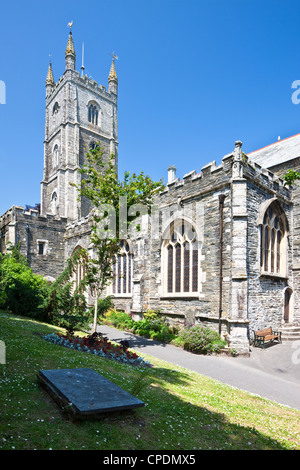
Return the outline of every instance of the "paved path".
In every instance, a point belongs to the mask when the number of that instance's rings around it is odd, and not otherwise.
[[[196,355],[170,345],[166,345],[111,328],[105,325],[101,325],[96,329],[111,340],[118,341],[122,339],[128,339],[131,348],[137,351],[180,366],[212,378],[229,385],[258,395],[287,406],[300,410],[300,343],[287,342],[282,344],[277,344],[265,349],[253,348],[250,357],[204,356]]]

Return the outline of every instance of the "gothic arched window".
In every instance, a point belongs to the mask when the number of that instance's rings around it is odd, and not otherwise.
[[[55,103],[52,109],[52,125],[55,127],[57,127],[59,120],[58,115],[60,107],[58,103],[59,102],[55,102]]]
[[[88,107],[88,121],[93,124],[98,125],[98,110],[96,105],[94,104],[90,104]]]
[[[57,212],[57,194],[55,190],[52,194],[50,203],[51,207],[51,212],[54,216]]]
[[[81,246],[77,246],[73,252],[73,256],[77,251],[78,255],[78,261],[76,265],[75,269],[73,273],[73,280],[74,290],[78,287],[80,283],[83,279],[86,273],[85,265],[82,258],[79,253],[82,249],[82,247]]]
[[[53,167],[56,167],[58,164],[58,146],[57,143],[54,147],[53,152]]]
[[[169,295],[173,294],[178,295],[195,295],[199,290],[199,244],[196,233],[192,225],[184,220],[177,220],[171,224],[169,234],[163,241],[162,250],[162,264],[163,288],[164,294]]]
[[[270,204],[262,215],[261,214],[262,219],[259,225],[260,231],[260,267],[262,273],[278,274],[279,275],[286,276],[287,232],[287,223],[285,214],[276,200]]]
[[[55,102],[54,107],[53,105],[52,113],[53,115],[58,114],[59,108],[60,108],[58,102]]]
[[[116,256],[116,260],[113,266],[113,274],[112,291],[113,295],[131,295],[132,291],[132,278],[133,262],[133,258],[128,241],[122,240],[120,244],[120,252]]]

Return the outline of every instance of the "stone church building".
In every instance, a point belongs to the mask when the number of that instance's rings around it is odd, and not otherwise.
[[[188,324],[202,323],[218,330],[227,338],[229,346],[241,352],[248,352],[253,330],[269,327],[286,332],[300,324],[300,205],[299,190],[285,187],[281,178],[287,169],[300,167],[300,133],[246,155],[242,152],[242,143],[237,140],[218,166],[215,161],[207,164],[198,172],[194,170],[180,178],[176,177],[176,167],[168,167],[168,180],[164,190],[156,197],[154,214],[141,216],[142,230],[122,241],[120,253],[114,266],[114,279],[106,294],[113,295],[116,308],[138,315],[148,309],[159,310],[173,321]],[[65,70],[58,82],[54,81],[51,62],[46,80],[46,96],[44,162],[40,207],[32,209],[14,206],[0,217],[0,249],[4,254],[7,242],[20,243],[22,253],[26,256],[33,271],[50,279],[56,278],[64,269],[66,261],[79,246],[93,251],[89,240],[90,228],[89,205],[85,199],[78,201],[76,190],[70,183],[80,183],[80,171],[89,148],[99,141],[107,155],[114,153],[118,162],[118,121],[117,112],[118,80],[113,58],[108,80],[108,88],[97,83],[75,69],[76,55],[71,31],[65,53]],[[76,279],[82,275],[79,268]]]

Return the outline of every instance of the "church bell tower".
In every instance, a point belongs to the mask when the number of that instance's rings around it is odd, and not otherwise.
[[[86,153],[98,141],[108,159],[110,154],[115,154],[116,166],[118,159],[118,127],[117,108],[118,80],[115,65],[115,56],[113,56],[111,67],[108,79],[108,89],[76,70],[76,56],[71,27],[70,29],[65,55],[65,70],[62,76],[55,83],[51,61],[49,65],[46,81],[46,102],[45,125],[44,158],[44,166],[43,179],[41,183],[41,215],[51,214],[57,217],[65,217],[72,221],[88,215],[90,209],[89,202],[83,198],[79,202],[77,191],[70,183],[79,184],[82,177],[79,171],[85,163]]]

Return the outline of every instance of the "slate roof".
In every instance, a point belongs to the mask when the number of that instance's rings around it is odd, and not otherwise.
[[[249,159],[254,162],[267,169],[298,157],[300,157],[300,133],[282,140],[276,142],[260,149],[247,154]]]

